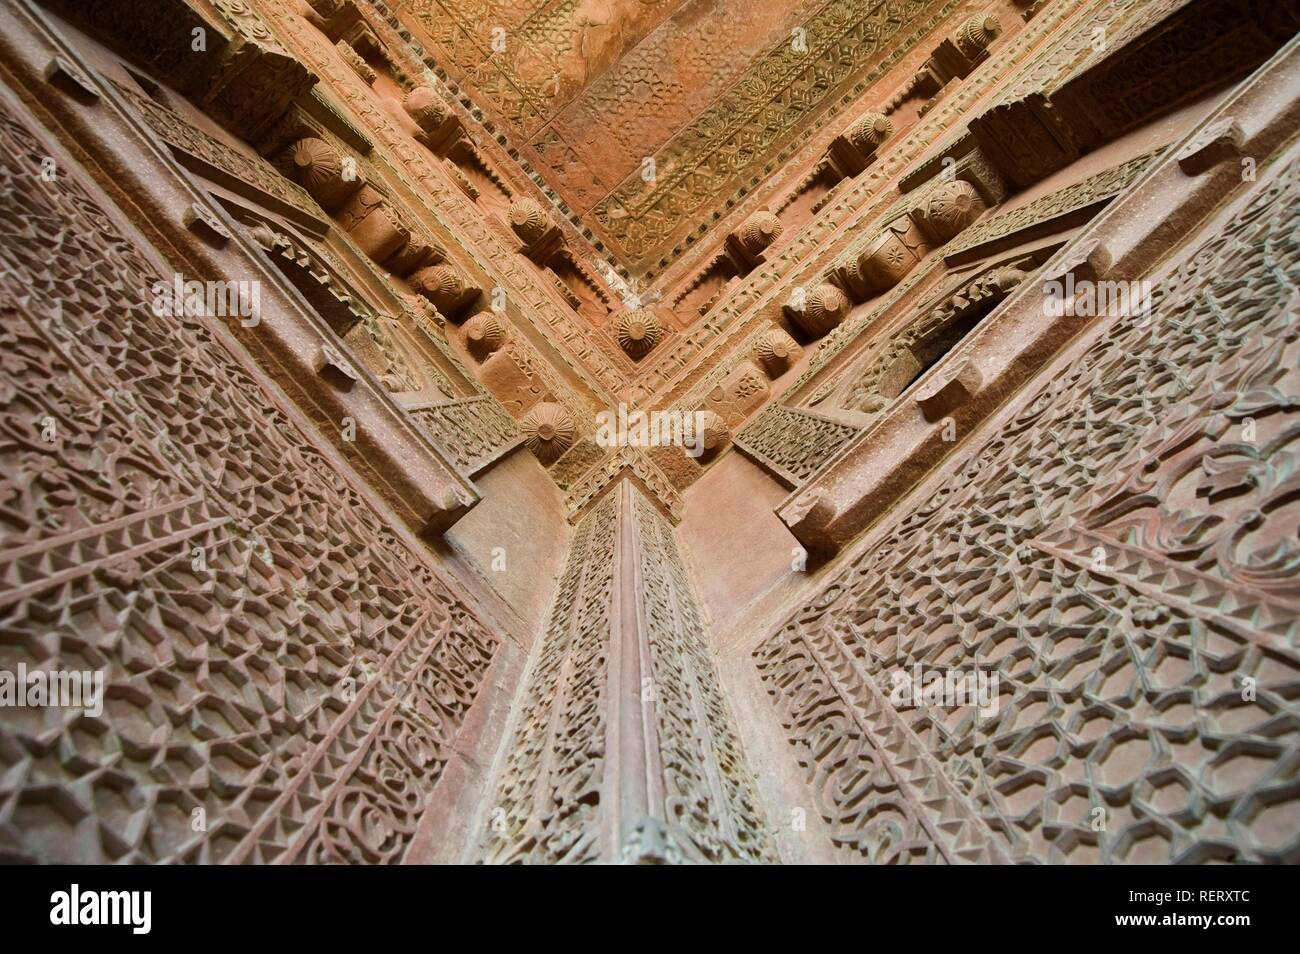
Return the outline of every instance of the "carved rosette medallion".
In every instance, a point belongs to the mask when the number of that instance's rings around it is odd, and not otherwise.
[[[808,294],[803,308],[789,312],[796,322],[811,335],[818,337],[824,335],[840,324],[848,314],[850,306],[847,296],[836,286],[826,283],[817,286]]]
[[[974,59],[987,49],[1000,32],[1000,23],[995,15],[976,15],[965,21],[958,31],[956,38],[959,50],[969,58]]]
[[[773,329],[762,336],[755,349],[755,357],[769,377],[775,379],[787,371],[798,359],[802,350],[800,346],[790,335],[779,329]]]
[[[878,112],[867,112],[845,130],[845,138],[864,154],[872,153],[893,134],[893,126],[888,117]]]
[[[503,323],[495,313],[488,311],[476,314],[466,322],[463,328],[464,341],[467,349],[479,360],[484,360],[504,344],[506,337],[506,330]]]
[[[952,182],[941,184],[932,191],[918,211],[918,217],[926,232],[935,240],[941,243],[950,240],[976,220],[986,207],[972,183],[959,179]]]
[[[752,215],[744,222],[739,230],[739,237],[746,250],[753,255],[760,253],[779,238],[784,228],[776,215],[769,211],[761,210]]]
[[[359,174],[354,171],[350,179],[344,176],[343,159],[335,148],[323,140],[316,138],[304,138],[295,143],[290,152],[290,158],[296,179],[326,212],[334,212],[362,186],[363,182]]]
[[[664,337],[664,332],[657,318],[653,313],[643,309],[627,309],[620,313],[614,321],[613,332],[620,346],[632,359],[640,359],[650,352]]]
[[[526,243],[536,242],[545,235],[548,225],[546,213],[539,203],[529,198],[520,198],[511,203],[509,211],[509,224],[514,233]]]
[[[556,403],[544,402],[535,406],[519,424],[527,446],[544,465],[549,465],[559,458],[575,442],[576,428],[572,418],[562,406]]]
[[[421,269],[414,273],[410,279],[413,289],[429,301],[446,316],[451,317],[464,305],[471,290],[453,268],[445,264],[440,264]]]
[[[705,411],[700,419],[700,433],[696,438],[701,442],[702,450],[701,458],[706,460],[714,456],[730,441],[731,435],[730,429],[723,418],[717,413],[713,411]]]

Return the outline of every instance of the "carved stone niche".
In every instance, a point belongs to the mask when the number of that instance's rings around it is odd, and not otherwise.
[[[983,155],[974,136],[963,133],[910,170],[900,179],[899,186],[903,193],[915,193],[926,196],[921,190],[938,188],[942,184],[953,184],[958,180],[967,182],[973,187],[982,208],[990,208],[1005,201],[1009,193],[1008,185],[995,165]],[[917,219],[921,212],[922,198],[910,213]]]
[[[305,244],[259,220],[247,218],[244,223],[250,236],[267,254],[276,266],[298,290],[312,307],[340,337],[344,337],[356,324],[374,315],[368,305],[348,287],[343,278],[339,275]]]
[[[1036,262],[1031,256],[986,270],[943,295],[871,357],[867,366],[847,372],[858,377],[840,405],[847,410],[893,413],[900,400],[913,402],[927,426],[969,413],[974,405],[987,399],[988,377],[982,362],[993,352],[985,351],[959,356],[952,353],[965,337],[1020,285]],[[884,430],[868,427],[846,443],[823,467],[778,508],[777,514],[806,548],[824,555],[833,554],[877,514],[879,503],[860,488],[890,481],[895,469],[882,470],[877,450]]]
[[[867,112],[854,121],[847,129],[830,144],[825,161],[835,181],[855,176],[861,172],[873,161],[878,150],[893,133],[893,123],[881,112]]]
[[[459,319],[481,295],[481,289],[467,282],[451,265],[444,263],[417,270],[409,279],[412,288],[430,302],[445,316],[453,321]]]
[[[1096,61],[1091,62],[1051,93],[1051,103],[1066,119],[1085,153],[1212,89],[1246,75],[1300,31],[1300,4],[1293,0],[1251,3],[1240,0],[1193,0]]]
[[[559,228],[554,224],[541,204],[531,198],[521,197],[513,201],[509,207],[508,220],[511,229],[521,241],[521,253],[540,266],[547,266],[563,243]]]
[[[419,128],[416,139],[436,154],[444,156],[461,136],[461,127],[458,119],[452,109],[432,87],[423,84],[414,87],[404,95],[403,108]]]
[[[1016,187],[1025,188],[1070,164],[1082,155],[1190,101],[1249,73],[1300,31],[1300,5],[1293,0],[1253,3],[1236,0],[1189,0],[1166,17],[1148,20],[1145,29],[1130,38],[1111,38],[1104,56],[1090,58],[1079,72],[1009,102],[998,102],[969,123],[982,151]]]
[[[276,124],[293,102],[308,91],[318,80],[297,58],[281,47],[265,24],[245,0],[213,0],[213,6],[224,17],[234,34],[225,60],[196,102],[208,114],[250,142],[256,142]]]
[[[815,338],[827,334],[842,322],[849,312],[851,305],[845,293],[836,285],[825,283],[818,285],[801,298],[797,296],[793,301],[783,306],[784,313],[809,335]]]
[[[770,211],[763,209],[752,214],[734,231],[727,236],[725,243],[725,253],[738,275],[745,275],[765,260],[765,252],[782,234],[783,226],[779,218]]]
[[[335,150],[347,150],[349,154],[370,155],[374,148],[372,141],[346,118],[318,86],[295,102],[273,128],[255,144],[257,151],[275,164],[288,178],[296,178],[290,159],[293,147],[302,139],[318,139],[334,145]]]
[[[387,68],[392,67],[392,58],[385,44],[363,18],[345,30],[342,39],[348,43],[356,52],[359,56],[368,61],[379,61]]]
[[[611,297],[590,269],[586,268],[562,243],[546,262],[546,266],[558,291],[576,312],[595,324],[601,324],[607,319],[611,311]]]

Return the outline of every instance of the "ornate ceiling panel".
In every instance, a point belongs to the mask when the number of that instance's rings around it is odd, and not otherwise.
[[[810,0],[781,6],[740,1],[582,0],[503,5],[484,0],[414,0],[400,14],[426,40],[435,59],[500,129],[580,221],[630,275],[653,279],[802,145],[818,124],[864,90],[959,5],[957,0]]]

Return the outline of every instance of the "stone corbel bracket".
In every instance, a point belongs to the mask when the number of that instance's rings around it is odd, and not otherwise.
[[[1138,179],[1033,278],[1025,281],[992,315],[867,428],[839,450],[776,508],[777,515],[809,550],[834,555],[919,486],[954,450],[1011,398],[1075,337],[1102,334],[1118,315],[1080,316],[1075,308],[1048,307],[1052,294],[1074,300],[1084,282],[1136,282],[1147,278],[1180,244],[1184,236],[1250,184],[1241,172],[1240,157],[1256,157],[1261,166],[1283,144],[1300,119],[1300,39],[1293,39],[1268,61],[1186,139],[1154,161]]]
[[[511,203],[508,216],[508,225],[520,242],[520,252],[542,268],[549,265],[564,244],[560,230],[551,220],[545,208],[536,200],[521,196]]]

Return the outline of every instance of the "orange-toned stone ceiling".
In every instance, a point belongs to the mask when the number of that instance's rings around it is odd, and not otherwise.
[[[412,0],[396,8],[436,61],[539,174],[573,216],[630,276],[651,279],[707,234],[750,191],[784,163],[820,121],[860,92],[956,3],[931,0],[809,0],[779,5],[740,0],[539,0],[506,4],[489,0]]]

